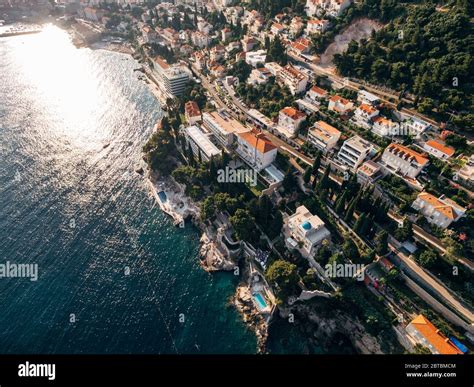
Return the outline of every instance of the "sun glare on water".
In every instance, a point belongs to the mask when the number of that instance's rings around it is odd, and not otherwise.
[[[99,92],[97,75],[91,73],[92,66],[91,56],[87,54],[87,49],[78,49],[73,46],[67,33],[53,25],[48,25],[38,34],[23,41],[16,49],[16,58],[27,83],[31,86],[32,96],[38,104],[37,106],[43,106],[57,117],[61,117],[61,122],[48,130],[56,132],[51,134],[61,137],[65,136],[69,142],[76,146],[87,150],[96,147],[108,134],[103,131],[97,123],[103,113],[106,97]]]

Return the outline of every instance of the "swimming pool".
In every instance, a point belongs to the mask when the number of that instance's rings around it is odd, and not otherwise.
[[[254,298],[256,302],[259,309],[263,309],[267,308],[267,304],[263,296],[259,293],[255,293],[254,296]]]
[[[159,193],[158,191],[158,195],[161,201],[164,203],[167,201],[167,197],[165,192],[164,191],[160,191]]]

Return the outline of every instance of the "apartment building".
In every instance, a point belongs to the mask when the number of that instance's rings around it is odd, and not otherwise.
[[[350,0],[307,0],[305,10],[306,8],[306,14],[310,17],[314,16],[318,16],[324,13],[332,17],[337,17],[341,15],[343,11],[351,5],[352,1]]]
[[[286,107],[279,111],[278,125],[286,129],[290,133],[290,138],[295,136],[298,130],[301,125],[306,119],[306,115],[302,112],[292,107]]]
[[[199,107],[195,101],[189,101],[185,103],[185,118],[189,125],[194,125],[198,123],[202,120],[202,116]]]
[[[362,164],[369,155],[369,154],[375,150],[375,145],[367,141],[356,135],[357,136],[352,137],[345,141],[338,153],[337,157],[340,162],[355,170]]]
[[[397,174],[414,179],[429,162],[429,159],[421,154],[405,146],[396,143],[392,143],[384,150],[382,157],[382,165],[391,173]]]
[[[203,123],[204,127],[210,131],[214,136],[220,145],[226,147],[230,146],[235,140],[235,136],[236,134],[250,131],[250,129],[231,117],[223,111],[216,111],[212,112],[203,112]]]
[[[187,143],[191,148],[195,157],[200,158],[205,161],[209,161],[212,157],[220,155],[221,151],[211,142],[209,138],[199,127],[195,126],[191,126],[184,129],[185,138]]]
[[[341,136],[341,132],[337,129],[323,121],[318,121],[308,132],[307,140],[313,145],[325,153],[334,148]]]
[[[183,65],[177,64],[169,65],[165,60],[160,57],[157,57],[154,62],[154,71],[162,85],[164,89],[171,97],[180,96],[184,91],[190,79],[190,72]]]
[[[308,20],[305,32],[308,35],[317,34],[321,34],[327,30],[329,26],[329,21],[324,19],[319,19],[313,18],[309,20]]]
[[[274,162],[277,155],[277,148],[263,133],[254,129],[246,132],[237,133],[237,145],[236,152],[246,163],[258,172],[268,167]]]
[[[293,96],[294,95],[304,92],[306,88],[309,79],[308,76],[298,70],[294,67],[289,64],[282,68],[282,69],[277,75],[277,81],[287,86]]]
[[[352,120],[355,124],[363,128],[368,129],[372,128],[374,118],[376,118],[379,114],[379,110],[375,108],[371,105],[365,104],[361,104],[355,111]]]

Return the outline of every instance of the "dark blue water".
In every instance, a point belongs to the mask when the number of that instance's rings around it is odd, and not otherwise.
[[[74,48],[63,31],[50,27],[38,35],[0,39],[0,262],[35,263],[39,264],[39,279],[35,282],[20,278],[0,279],[0,353],[255,353],[255,337],[243,324],[237,312],[226,304],[234,291],[237,278],[225,273],[210,276],[199,267],[197,254],[199,233],[193,228],[176,229],[154,204],[145,179],[133,171],[140,164],[141,148],[161,114],[158,103],[146,85],[140,82],[133,71],[137,64],[127,56],[105,51]]]

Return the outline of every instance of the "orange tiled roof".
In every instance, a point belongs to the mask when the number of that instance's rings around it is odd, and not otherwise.
[[[322,130],[323,130],[326,132],[331,134],[332,135],[337,135],[341,133],[339,130],[323,121],[319,121],[314,125],[316,126]]]
[[[434,207],[437,211],[441,213],[447,217],[454,220],[456,217],[454,210],[451,206],[447,205],[441,201],[433,195],[432,195],[427,192],[423,192],[418,195],[418,198],[424,201]]]
[[[410,323],[440,354],[461,354],[463,353],[448,340],[430,321],[420,314]]]
[[[191,117],[200,116],[201,114],[200,110],[196,102],[194,101],[187,101],[185,105],[185,113],[189,116]]]
[[[399,144],[393,143],[386,148],[390,151],[400,157],[402,157],[406,156],[410,157],[418,163],[418,164],[423,165],[429,162],[429,159],[425,157],[419,153],[414,151],[409,148]]]
[[[373,120],[375,123],[379,123],[380,125],[389,126],[392,122],[389,120],[381,116],[378,116],[373,119]]]
[[[323,96],[327,95],[327,91],[318,87],[319,86],[314,86],[311,88],[311,92],[312,91],[322,96]]]
[[[455,154],[455,149],[449,146],[447,146],[443,143],[439,141],[433,139],[427,141],[426,144],[427,145],[449,156],[450,157]]]
[[[163,59],[160,57],[156,57],[155,59],[155,63],[157,63],[160,67],[164,69],[168,69],[170,67],[168,63]]]
[[[261,153],[266,153],[272,150],[277,148],[271,141],[266,138],[264,134],[255,130],[253,130],[248,132],[238,133],[238,136],[241,138],[251,146]]]
[[[297,120],[301,118],[306,117],[306,115],[302,112],[292,107],[286,107],[282,109],[281,112],[289,117],[294,120]]]
[[[370,115],[371,114],[375,113],[377,110],[371,106],[367,104],[361,104],[359,107],[359,109],[366,113]]]
[[[335,95],[330,98],[330,101],[332,101],[337,103],[338,102],[344,105],[346,105],[350,103],[348,100],[340,96],[336,95]]]

